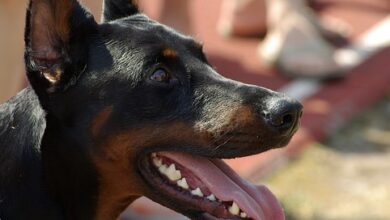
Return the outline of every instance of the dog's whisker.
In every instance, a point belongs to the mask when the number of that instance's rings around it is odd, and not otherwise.
[[[218,145],[212,149],[214,152],[218,151],[221,147],[228,143],[233,137],[234,136],[229,136],[231,137],[227,137],[229,138],[222,143]]]

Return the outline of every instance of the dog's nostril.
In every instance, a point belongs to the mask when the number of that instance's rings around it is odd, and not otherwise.
[[[286,124],[289,124],[293,123],[294,119],[295,118],[291,115],[293,114],[286,114],[288,115],[284,115],[282,119],[282,126]]]
[[[274,118],[271,120],[271,124],[276,127],[278,127],[288,125],[292,123],[293,123],[294,119],[294,117],[291,113],[287,113],[279,117]]]
[[[266,118],[271,126],[275,128],[279,131],[284,133],[285,132],[290,132],[293,127],[297,125],[297,121],[298,121],[302,114],[302,106],[299,102],[289,99],[282,98],[282,99],[277,100],[273,100],[272,107],[268,109],[269,115],[270,116]]]

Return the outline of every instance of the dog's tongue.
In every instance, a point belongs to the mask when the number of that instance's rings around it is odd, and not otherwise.
[[[243,179],[221,160],[215,159],[209,159],[182,153],[172,152],[165,152],[160,154],[175,161],[185,167],[201,180],[216,197],[223,201],[233,201],[237,203],[241,210],[248,214],[248,216],[256,220],[284,220],[284,215],[282,209],[275,196],[264,186],[256,186]]]

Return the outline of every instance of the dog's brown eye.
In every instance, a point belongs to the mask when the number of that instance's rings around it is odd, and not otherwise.
[[[171,77],[167,72],[166,70],[162,69],[158,69],[151,75],[150,79],[157,82],[164,82],[168,83],[170,81]]]

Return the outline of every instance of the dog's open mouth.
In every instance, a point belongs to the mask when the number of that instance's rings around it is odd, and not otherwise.
[[[264,186],[256,186],[243,179],[239,176],[227,165],[222,160],[205,158],[184,153],[172,152],[160,152],[151,154],[142,162],[145,166],[141,173],[147,183],[152,186],[156,193],[166,198],[167,202],[171,204],[176,203],[181,205],[175,210],[191,213],[201,219],[243,219],[266,220],[275,220],[284,219],[283,211],[274,195]]]

